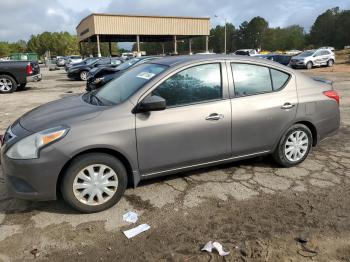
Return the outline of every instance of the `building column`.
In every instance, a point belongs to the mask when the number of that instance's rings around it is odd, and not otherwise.
[[[109,42],[109,52],[111,58],[112,56],[112,46],[110,40]]]
[[[165,52],[165,48],[164,43],[161,43],[162,47],[162,53],[164,56]]]
[[[205,36],[205,52],[207,52],[208,54],[209,50],[209,36]]]
[[[83,42],[79,41],[79,49],[80,55],[84,55],[82,53],[83,48],[82,47],[82,43]]]
[[[90,57],[93,56],[93,52],[91,43],[91,39],[89,36],[88,41],[88,52]]]
[[[174,46],[174,54],[178,54],[177,49],[177,39],[176,35],[173,36]]]
[[[97,43],[97,56],[100,57],[101,57],[100,42],[99,35],[96,35]]]
[[[138,54],[137,55],[139,56],[141,51],[140,50],[140,36],[138,35],[136,36],[137,48],[137,52]]]
[[[189,41],[189,55],[192,55],[192,38],[190,38]]]

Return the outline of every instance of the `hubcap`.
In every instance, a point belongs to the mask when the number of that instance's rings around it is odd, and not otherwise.
[[[298,161],[304,157],[307,151],[309,142],[307,134],[303,131],[297,130],[299,131],[296,131],[291,134],[290,135],[286,141],[284,151],[285,151],[285,155],[288,160],[292,162],[294,162]]]
[[[80,75],[82,80],[87,80],[87,72],[83,71],[83,73],[82,71]]]
[[[73,185],[73,190],[74,194],[78,201],[82,203],[87,205],[94,206],[100,205],[105,203],[113,197],[117,190],[118,186],[118,178],[116,172],[108,166],[101,164],[96,164],[88,166],[81,170],[75,178]]]
[[[11,90],[13,85],[12,86],[12,82],[9,79],[5,78],[0,78],[0,91],[9,91]]]

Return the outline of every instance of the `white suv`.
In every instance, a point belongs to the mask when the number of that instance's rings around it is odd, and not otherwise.
[[[291,58],[290,65],[293,68],[305,68],[310,69],[314,67],[315,66],[328,66],[330,67],[334,65],[335,60],[335,56],[333,52],[327,49],[319,49],[315,50],[309,50],[305,51],[298,55]]]

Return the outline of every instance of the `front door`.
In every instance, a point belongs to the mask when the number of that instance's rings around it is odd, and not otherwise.
[[[198,65],[185,69],[173,75],[155,88],[150,95],[157,95],[166,99],[167,107],[164,111],[157,111],[136,114],[136,131],[139,168],[142,175],[150,175],[199,164],[218,160],[229,157],[231,153],[231,109],[230,100],[224,97],[224,88],[228,88],[222,81],[223,76],[220,63],[212,63]]]

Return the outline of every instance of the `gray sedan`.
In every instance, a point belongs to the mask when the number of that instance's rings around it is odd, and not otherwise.
[[[10,194],[19,198],[34,200],[54,200],[60,193],[69,205],[83,212],[96,212],[109,208],[119,201],[128,184],[135,186],[142,180],[207,166],[263,155],[271,154],[278,164],[285,167],[294,166],[304,161],[313,146],[337,131],[340,122],[338,94],[328,82],[316,81],[287,67],[270,61],[252,57],[211,55],[213,56],[183,56],[158,59],[131,69],[99,90],[66,98],[43,105],[25,114],[8,128],[2,140],[1,161]]]

